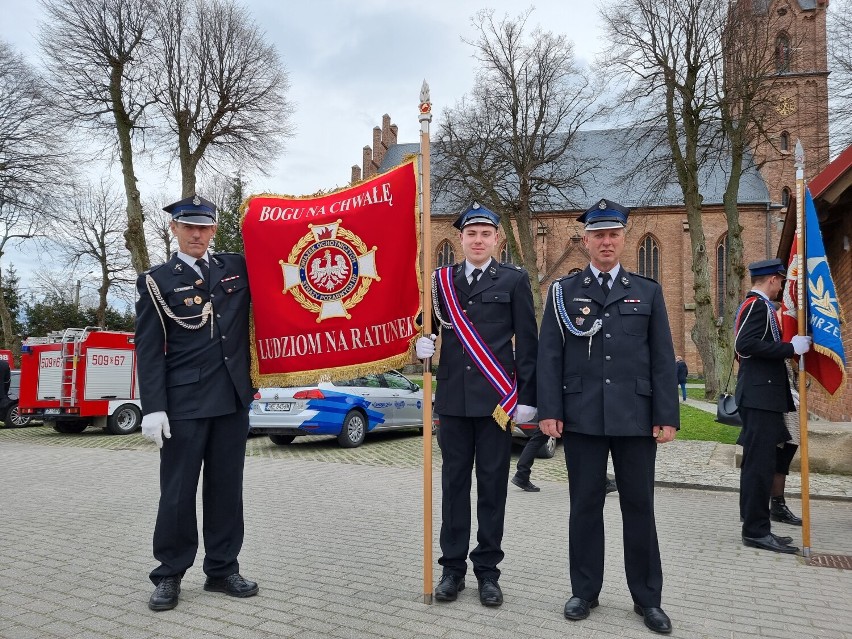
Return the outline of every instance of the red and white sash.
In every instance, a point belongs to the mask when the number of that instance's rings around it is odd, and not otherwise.
[[[438,268],[436,272],[438,289],[450,315],[450,322],[465,349],[470,355],[478,368],[502,397],[499,403],[495,408],[492,416],[501,427],[507,430],[510,426],[510,417],[516,409],[518,401],[517,382],[511,379],[463,311],[459,303],[452,277],[453,266]]]

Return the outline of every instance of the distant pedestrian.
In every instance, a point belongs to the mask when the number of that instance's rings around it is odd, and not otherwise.
[[[681,356],[676,356],[676,367],[678,384],[682,394],[682,401],[686,403],[687,397],[686,385],[688,373],[688,366]]]

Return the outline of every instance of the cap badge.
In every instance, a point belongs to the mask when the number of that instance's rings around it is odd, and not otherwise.
[[[471,208],[475,209],[479,209],[481,205],[476,201],[475,200],[472,204]]]
[[[192,201],[193,205],[198,206],[201,204],[201,201],[198,195],[195,195],[195,196]]]
[[[607,208],[606,201],[602,199],[599,203],[597,207],[601,210],[605,210]]]

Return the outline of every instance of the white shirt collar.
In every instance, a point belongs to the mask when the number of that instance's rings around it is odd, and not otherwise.
[[[619,263],[609,271],[611,277],[609,282],[614,282],[620,270],[620,263]],[[598,269],[590,263],[590,268],[597,279],[600,280],[600,275],[602,271]]]
[[[751,289],[750,293],[751,292],[755,293],[759,295],[765,299],[767,301],[772,302],[768,296],[767,294],[760,290],[756,289]]]
[[[178,250],[176,253],[177,257],[187,264],[200,273],[200,271],[196,264],[197,259],[205,259],[210,266],[211,261],[209,252],[208,250],[202,258],[195,258]]]
[[[480,267],[477,267],[470,263],[469,261],[465,260],[465,277],[469,280],[474,269],[479,268],[483,273],[487,270],[490,265],[493,258],[491,258],[487,263]]]

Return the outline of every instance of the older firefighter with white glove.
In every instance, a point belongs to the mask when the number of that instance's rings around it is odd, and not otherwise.
[[[160,563],[149,575],[156,588],[149,600],[149,608],[156,611],[174,608],[178,603],[182,577],[194,562],[198,547],[195,495],[203,465],[204,548],[205,589],[243,598],[258,593],[258,585],[241,577],[237,558],[243,542],[242,478],[248,427],[248,407],[255,391],[251,386],[249,368],[249,291],[244,256],[229,253],[211,254],[207,249],[216,229],[216,210],[214,204],[195,195],[165,207],[172,216],[170,227],[178,242],[178,251],[168,262],[154,267],[139,277],[135,343],[143,417],[142,434],[160,447],[160,500],[153,540],[154,558]]]

